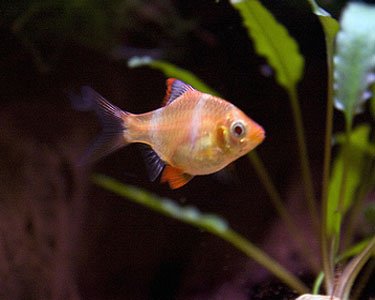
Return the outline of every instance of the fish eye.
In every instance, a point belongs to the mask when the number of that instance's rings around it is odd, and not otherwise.
[[[234,136],[239,138],[244,136],[246,132],[246,129],[243,123],[239,121],[235,121],[231,126],[231,131]]]

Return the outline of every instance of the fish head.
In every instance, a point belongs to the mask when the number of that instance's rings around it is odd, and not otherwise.
[[[229,154],[234,159],[244,155],[260,144],[265,139],[265,132],[263,128],[235,106],[233,109],[227,113],[224,120],[220,124],[217,133],[217,137],[218,143],[225,152]]]

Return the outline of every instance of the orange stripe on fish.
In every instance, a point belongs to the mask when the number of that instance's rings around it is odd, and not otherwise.
[[[168,182],[171,188],[178,188],[184,185],[195,176],[209,174],[219,171],[238,158],[250,151],[263,141],[265,136],[263,128],[256,123],[235,106],[224,99],[200,92],[179,80],[171,78],[167,80],[167,90],[163,108],[141,114],[133,114],[123,111],[109,102],[89,87],[82,88],[82,97],[72,96],[74,106],[86,110],[94,110],[98,115],[103,127],[102,133],[83,157],[83,162],[92,162],[130,143],[141,143],[149,146],[145,156],[151,180],[155,180],[162,172],[161,182]]]

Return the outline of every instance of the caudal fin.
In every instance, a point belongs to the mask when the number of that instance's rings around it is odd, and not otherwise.
[[[124,133],[126,129],[125,117],[128,113],[115,106],[110,103],[103,97],[91,88],[87,86],[81,88],[81,96],[72,94],[70,96],[73,108],[82,111],[95,111],[102,125],[102,131],[97,138],[79,161],[80,165],[94,162],[95,161],[126,145],[127,143],[124,137]]]

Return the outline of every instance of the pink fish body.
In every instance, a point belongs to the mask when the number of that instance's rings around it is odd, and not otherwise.
[[[214,173],[222,169],[235,160],[252,150],[264,140],[265,134],[263,128],[253,121],[234,105],[218,97],[197,91],[193,87],[173,78],[167,80],[167,93],[164,106],[156,110],[141,114],[133,114],[121,110],[110,103],[90,88],[82,88],[83,100],[90,103],[90,108],[94,109],[101,119],[104,126],[102,135],[97,141],[86,157],[89,160],[95,160],[117,149],[130,143],[141,143],[149,145],[151,149],[147,155],[150,168],[151,179],[155,179],[162,173],[161,182],[168,182],[171,188],[178,188],[184,185],[196,175],[204,175]]]

